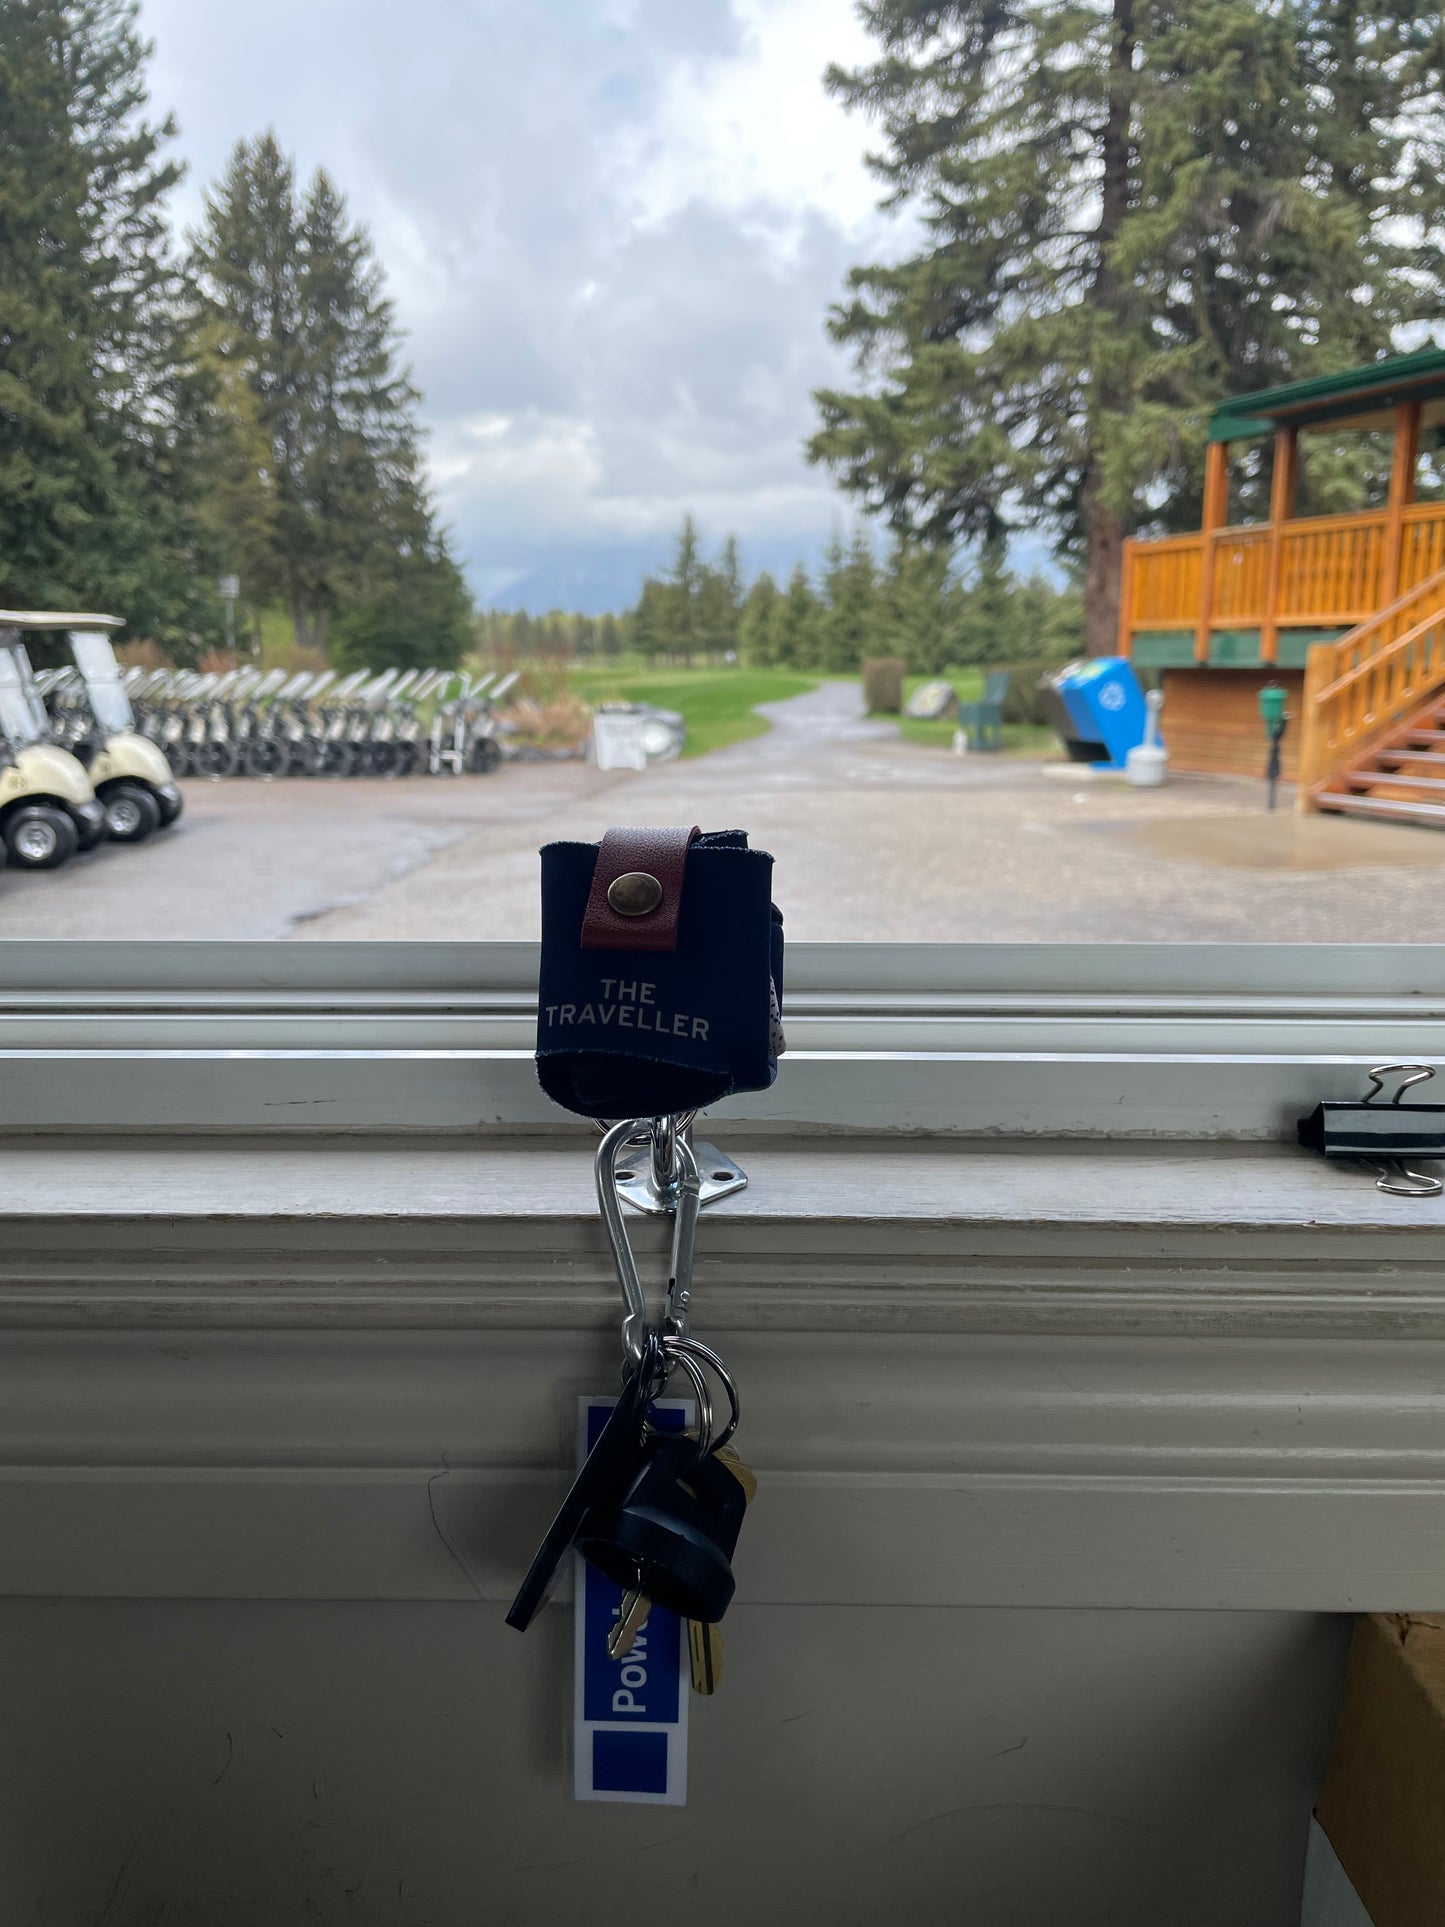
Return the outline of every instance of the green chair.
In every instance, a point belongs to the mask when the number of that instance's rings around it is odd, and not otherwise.
[[[976,751],[999,751],[1003,746],[1003,710],[1011,679],[1009,670],[995,670],[988,673],[982,698],[978,701],[958,706],[958,725],[964,730],[968,747]]]

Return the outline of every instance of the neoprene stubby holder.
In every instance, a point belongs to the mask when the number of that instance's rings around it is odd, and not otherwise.
[[[542,848],[542,926],[537,1063],[542,1090],[564,1108],[593,1119],[667,1115],[700,1109],[734,1092],[763,1089],[774,1081],[781,1047],[782,917],[771,901],[772,857],[749,847],[745,832],[639,828],[610,830],[600,845],[561,841]]]

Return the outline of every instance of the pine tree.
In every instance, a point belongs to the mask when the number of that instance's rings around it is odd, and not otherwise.
[[[826,550],[823,581],[823,610],[820,620],[820,667],[831,673],[855,673],[865,657],[873,652],[873,636],[876,623],[876,563],[871,543],[861,528],[846,547],[838,534]]]
[[[135,0],[0,0],[0,554],[0,600],[13,606],[103,608],[126,616],[134,630],[185,649],[217,621],[218,605],[201,576],[207,559],[203,528],[195,514],[189,448],[183,429],[188,373],[176,326],[179,288],[163,207],[180,169],[161,155],[175,125],[146,119],[145,63],[150,50],[137,34]]]
[[[775,620],[781,596],[777,585],[770,573],[764,570],[755,579],[744,602],[739,624],[739,652],[743,661],[751,666],[765,667],[774,664]]]
[[[900,532],[929,540],[993,537],[1008,520],[1047,530],[1084,569],[1090,650],[1114,647],[1121,539],[1137,525],[1188,526],[1198,514],[1203,409],[1226,394],[1343,366],[1390,348],[1398,324],[1442,310],[1445,153],[1439,9],[1415,0],[1272,0],[1102,0],[1094,7],[1041,0],[865,0],[862,11],[882,50],[875,65],[829,76],[835,92],[881,120],[885,149],[875,164],[894,202],[918,206],[926,246],[899,266],[857,268],[832,332],[856,349],[871,386],[819,394],[822,426],[809,448]]]
[[[474,641],[471,597],[449,549],[445,534],[429,528],[417,531],[415,539],[389,558],[365,596],[344,612],[336,624],[337,662],[348,667],[367,667],[378,671],[392,666],[454,668]]]
[[[677,538],[671,568],[667,581],[671,592],[669,615],[670,638],[667,653],[680,656],[685,666],[691,666],[694,650],[702,645],[699,604],[701,599],[705,574],[697,528],[691,515],[686,514]]]
[[[271,133],[236,145],[222,179],[208,196],[193,259],[201,291],[196,334],[246,387],[265,462],[253,472],[256,527],[269,526],[268,553],[252,559],[248,594],[285,601],[298,643],[324,647],[330,621],[341,615],[344,653],[369,653],[405,636],[407,658],[445,662],[465,647],[469,600],[422,478],[416,391],[400,364],[393,311],[365,230],[350,221],[343,197],[323,170],[298,194],[293,165]]]
[[[187,389],[189,438],[194,450],[198,489],[197,512],[206,526],[219,568],[242,583],[242,605],[255,619],[281,599],[283,585],[279,571],[272,449],[263,423],[260,403],[225,333],[212,321],[193,324],[190,333],[191,379]]]
[[[643,581],[638,602],[628,616],[632,645],[648,663],[672,654],[677,642],[675,584],[648,575]]]
[[[1014,662],[1061,663],[1084,654],[1085,623],[1082,589],[1071,583],[1061,587],[1037,573],[1020,583],[1015,581],[1007,606],[1008,654],[993,659]]]
[[[972,577],[959,597],[951,661],[960,664],[1000,663],[1032,658],[1037,652],[1020,632],[1019,588],[1008,567],[1006,544],[1000,538],[983,544]]]
[[[934,675],[946,670],[957,658],[961,605],[965,598],[953,573],[953,556],[946,545],[923,543],[899,536],[893,544],[880,587],[878,629],[883,653],[903,658],[912,672]]]
[[[772,621],[772,659],[779,667],[808,668],[816,666],[819,660],[821,607],[804,565],[799,562],[792,572],[787,590],[774,607]]]
[[[730,534],[726,537],[716,571],[720,584],[726,612],[723,645],[724,653],[737,653],[739,648],[739,631],[742,609],[746,594],[746,584],[742,567],[739,543],[735,535]]]
[[[726,576],[721,568],[704,563],[699,582],[695,613],[697,645],[709,660],[720,660],[735,648],[739,611],[734,605]]]

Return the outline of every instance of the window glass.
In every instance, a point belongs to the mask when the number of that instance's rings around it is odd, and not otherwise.
[[[39,698],[28,662],[21,650],[0,647],[0,730],[15,750],[43,741],[47,725],[45,709]]]
[[[777,894],[795,938],[990,942],[1444,939],[1445,338],[1409,318],[1445,312],[1435,235],[1445,217],[1434,76],[1404,12],[1342,41],[1316,8],[1259,3],[1240,44],[1188,8],[1136,17],[1102,6],[827,0],[414,0],[400,34],[394,5],[103,0],[1,25],[15,180],[5,215],[11,300],[32,320],[6,348],[5,378],[28,403],[0,414],[0,725],[0,932],[9,937],[517,938],[538,930],[536,846],[630,821],[741,825],[778,858]]]

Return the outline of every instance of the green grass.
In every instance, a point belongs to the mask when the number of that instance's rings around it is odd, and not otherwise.
[[[949,682],[955,690],[961,704],[981,698],[984,686],[983,673],[976,668],[965,668],[937,675],[908,675],[904,681],[904,699],[906,703],[916,690],[928,683],[941,680]],[[897,719],[902,740],[927,747],[950,748],[956,727],[955,719],[951,715],[938,721],[928,721],[901,716]]]
[[[590,704],[613,698],[650,703],[682,713],[687,724],[686,757],[696,757],[767,732],[770,724],[756,712],[756,705],[805,693],[819,685],[819,677],[785,670],[738,667],[733,668],[653,669],[623,660],[614,664],[573,666],[569,676],[570,689]]]
[[[984,689],[984,670],[973,667],[946,671],[939,675],[910,675],[904,679],[904,702],[920,687],[930,682],[944,680],[954,687],[961,705],[980,700]],[[1058,740],[1053,730],[1045,726],[1008,724],[1003,729],[1004,754],[1038,757],[1058,749]],[[951,748],[957,724],[952,715],[937,721],[928,721],[901,716],[897,719],[902,740],[922,746],[946,750]]]

